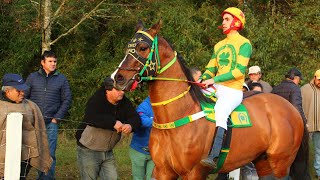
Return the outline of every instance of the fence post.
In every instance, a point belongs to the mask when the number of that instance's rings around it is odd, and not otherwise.
[[[6,128],[6,147],[5,160],[4,179],[9,180],[19,180],[20,178],[20,171],[21,157],[22,135],[22,124],[23,116],[21,113],[13,112],[14,113],[10,113],[7,115]]]

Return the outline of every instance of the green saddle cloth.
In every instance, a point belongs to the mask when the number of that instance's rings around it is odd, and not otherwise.
[[[251,127],[252,125],[247,109],[243,104],[241,104],[230,114],[229,119],[228,127],[240,128],[247,127]],[[214,109],[215,103],[211,103],[201,102],[201,107],[203,111],[207,114],[206,119],[210,121],[215,122],[215,113]]]

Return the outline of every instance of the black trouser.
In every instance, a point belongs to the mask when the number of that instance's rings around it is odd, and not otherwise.
[[[26,180],[26,178],[31,168],[31,166],[29,162],[29,160],[25,160],[27,161],[21,161],[21,167],[20,176],[20,180]]]

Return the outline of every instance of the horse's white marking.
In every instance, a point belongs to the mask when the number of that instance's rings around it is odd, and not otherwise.
[[[115,75],[118,71],[118,69],[116,69],[111,75],[111,79],[115,80]],[[119,65],[118,68],[120,68],[124,62],[128,54],[127,54]]]

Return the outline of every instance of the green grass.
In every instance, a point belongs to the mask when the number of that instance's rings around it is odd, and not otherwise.
[[[75,180],[80,179],[77,163],[76,142],[73,136],[67,136],[64,132],[59,135],[58,145],[56,155],[57,159],[56,172],[56,178],[57,180],[61,179],[66,180],[66,179],[71,180]],[[122,140],[116,145],[114,152],[116,160],[118,175],[120,180],[131,180],[131,164],[128,149],[131,137],[132,136],[123,136]],[[312,143],[310,143],[310,168],[311,178],[315,177],[315,171],[314,173],[313,163],[314,155]],[[35,179],[37,173],[35,169],[33,168],[28,176],[28,179]],[[212,180],[217,176],[215,175],[211,175],[206,179]]]
[[[56,153],[57,160],[56,171],[56,180],[62,179],[75,180],[80,179],[80,176],[77,164],[76,141],[74,137],[70,137],[61,132],[58,141],[58,145]],[[117,168],[119,179],[124,180],[131,180],[131,164],[129,156],[128,149],[131,137],[132,136],[123,136],[122,140],[117,144],[115,148],[114,153],[116,160]],[[35,179],[37,175],[36,171],[33,167],[28,176],[28,179]]]

